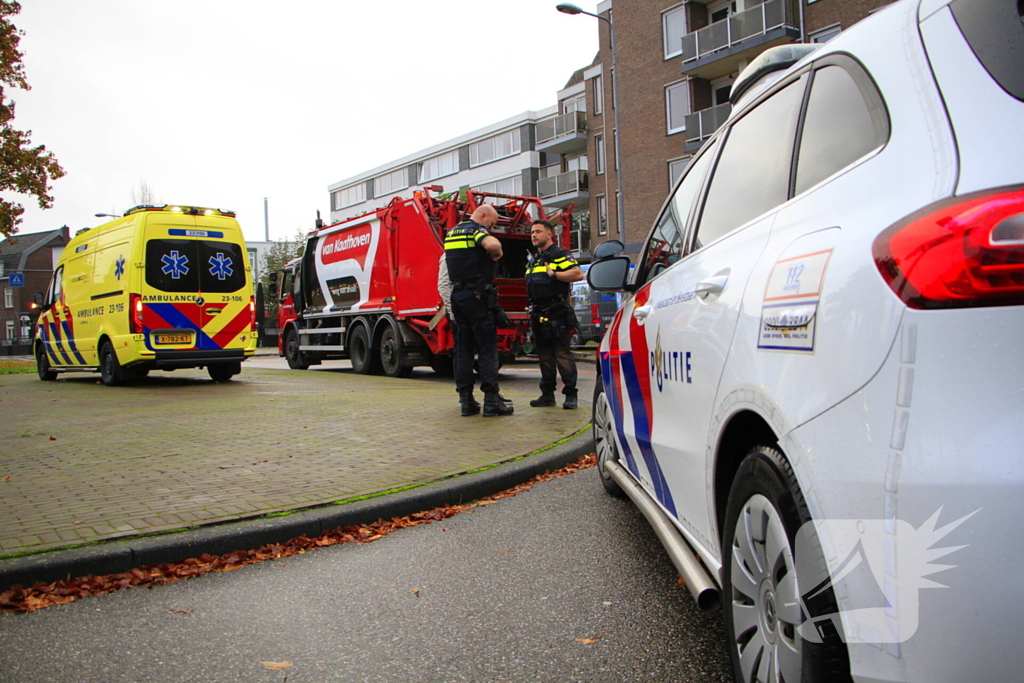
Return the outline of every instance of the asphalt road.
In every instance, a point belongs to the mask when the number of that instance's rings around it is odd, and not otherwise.
[[[512,681],[709,682],[730,680],[720,612],[702,613],[696,607],[651,531],[631,503],[606,496],[592,469],[536,486],[533,490],[433,524],[406,529],[369,544],[336,546],[151,590],[134,589],[23,615],[0,615],[0,681],[26,683],[62,681],[99,682],[271,681],[427,683]],[[286,662],[292,666],[274,671],[259,662]]]

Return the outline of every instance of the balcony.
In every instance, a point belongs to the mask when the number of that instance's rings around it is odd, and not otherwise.
[[[686,135],[686,151],[692,151],[699,148],[727,119],[733,105],[725,103],[689,114],[685,117]]]
[[[711,80],[736,72],[740,60],[749,60],[771,47],[796,41],[800,36],[800,24],[798,0],[769,0],[750,9],[738,13],[682,37],[682,73]]]
[[[588,187],[588,172],[581,170],[575,170],[538,180],[537,191],[545,206],[562,207],[574,202],[589,198]]]
[[[587,142],[586,112],[576,111],[540,122],[536,126],[536,151],[560,154],[585,151]]]

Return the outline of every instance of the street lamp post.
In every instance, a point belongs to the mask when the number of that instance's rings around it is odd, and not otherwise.
[[[615,152],[615,160],[617,184],[617,201],[616,199],[618,231],[620,241],[626,245],[624,214],[624,206],[623,173],[620,150],[621,130],[619,120],[615,31],[613,22],[610,18],[586,11],[571,3],[560,3],[555,8],[560,12],[572,15],[582,14],[596,18],[607,23],[609,27],[612,58],[612,85],[615,131],[613,137]]]

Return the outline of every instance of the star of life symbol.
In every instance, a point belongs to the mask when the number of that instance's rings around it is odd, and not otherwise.
[[[227,277],[232,275],[233,271],[231,267],[232,261],[231,257],[225,257],[223,253],[218,252],[215,257],[211,255],[209,262],[211,265],[210,270],[210,274],[218,278],[219,280],[224,281]]]
[[[119,280],[124,273],[125,259],[123,255],[120,255],[117,260],[115,264],[115,278]]]
[[[839,611],[807,619],[796,629],[805,640],[820,643],[829,621],[847,643],[890,644],[905,642],[914,635],[919,626],[919,589],[948,587],[925,577],[957,566],[932,562],[967,546],[932,547],[980,510],[972,512],[937,529],[936,524],[942,511],[941,507],[917,529],[903,520],[866,520],[832,519],[806,522],[796,534],[795,560],[800,581],[800,602],[804,615],[822,611],[813,609],[815,601],[828,600],[827,589],[831,587],[838,598]],[[822,553],[828,566],[822,566]]]
[[[162,273],[171,275],[172,278],[176,280],[189,272],[189,268],[187,267],[188,259],[186,255],[179,255],[178,250],[172,250],[170,254],[166,254],[161,257],[161,262],[164,264],[162,268]]]

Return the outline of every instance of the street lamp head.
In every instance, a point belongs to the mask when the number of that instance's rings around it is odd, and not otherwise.
[[[560,12],[565,13],[571,15],[576,15],[584,12],[580,7],[570,3],[561,3],[556,6],[556,9]]]

